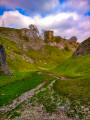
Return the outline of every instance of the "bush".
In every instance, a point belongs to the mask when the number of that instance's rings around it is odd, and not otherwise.
[[[66,44],[65,49],[65,50],[70,51],[69,45],[68,47]]]
[[[26,35],[24,37],[23,35],[23,39],[26,41],[29,41],[29,39]]]

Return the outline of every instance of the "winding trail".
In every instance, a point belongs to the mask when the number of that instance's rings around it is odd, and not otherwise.
[[[44,87],[42,86],[46,83],[44,82],[42,83],[35,88],[29,91],[24,93],[20,96],[18,98],[14,99],[12,103],[8,105],[0,107],[0,111],[6,111],[4,112],[10,111],[14,109],[21,103],[29,98],[29,99],[34,95],[35,91],[36,91],[42,87]],[[55,81],[56,80],[52,81],[49,85],[51,88],[52,85]],[[52,74],[49,74],[49,75],[54,77],[55,78],[60,79]]]
[[[44,104],[36,104],[36,105],[32,107],[32,105],[31,104],[27,104],[26,108],[25,106],[23,107],[25,107],[21,113],[21,115],[20,116],[15,118],[14,120],[72,120],[72,119],[67,117],[67,116],[64,112],[63,110],[59,109],[58,111],[51,114],[48,113],[43,105]],[[47,88],[50,89],[52,88],[50,87],[52,87],[56,80],[54,79],[54,80],[50,82],[50,83],[47,87],[39,89],[40,90],[35,91],[35,94],[39,93],[38,92],[46,90]],[[51,74],[48,75],[55,77],[54,78],[59,79],[59,78]]]
[[[17,106],[21,103],[29,98],[31,98],[34,94],[35,91],[42,87],[45,83],[46,82],[42,83],[35,88],[29,91],[24,93],[20,96],[18,98],[14,99],[12,103],[6,106],[4,106],[0,107],[0,111],[6,111],[4,112],[11,111],[13,109],[17,108],[15,107]]]
[[[46,112],[46,110],[42,104],[38,104],[33,107],[32,106],[31,104],[26,104],[28,105],[24,106],[23,111],[21,111],[21,115],[17,117],[16,117],[13,119],[11,120],[73,120],[67,117],[67,116],[62,110],[58,110],[58,111],[50,115],[50,114]],[[43,83],[39,85],[35,88],[27,92],[26,92],[20,96],[18,98],[14,99],[12,103],[6,106],[2,106],[0,109],[0,111],[6,111],[4,112],[10,111],[14,109],[21,103],[26,100],[28,101],[28,99],[29,99],[35,94],[41,91],[43,91],[47,88],[50,89],[51,89],[51,88],[55,82],[57,78],[58,79],[59,79],[58,77],[53,75],[54,74],[49,74],[49,75],[54,77],[55,79],[52,81],[51,81],[49,85],[45,88],[43,88],[43,86],[45,83],[44,81]],[[10,115],[7,119],[6,117],[3,119],[3,118],[0,120],[6,120],[10,120]]]

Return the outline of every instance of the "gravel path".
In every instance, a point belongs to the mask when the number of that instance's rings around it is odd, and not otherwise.
[[[69,118],[68,118],[63,111],[59,110],[59,111],[50,115],[50,114],[46,112],[45,107],[44,109],[43,105],[38,105],[34,107],[33,107],[29,105],[27,108],[25,108],[19,117],[14,118],[14,120],[73,120]]]
[[[73,120],[69,118],[68,118],[65,113],[61,110],[60,110],[57,112],[50,115],[51,114],[47,113],[43,105],[39,104],[40,105],[36,105],[33,107],[32,108],[31,104],[26,104],[28,105],[24,106],[23,111],[21,111],[21,115],[18,117],[13,118],[15,119],[4,118],[4,119],[2,118],[1,120]],[[40,89],[45,83],[45,82],[39,85],[35,88],[30,91],[26,92],[19,97],[14,100],[13,101],[12,103],[6,106],[1,107],[0,110],[1,111],[6,111],[4,112],[10,111],[16,108],[16,106],[17,106],[24,101],[29,99],[36,93],[40,91],[42,91],[46,89],[44,88]],[[48,86],[48,88],[51,88],[55,81],[54,79]],[[59,78],[51,74],[48,75],[55,77],[54,78],[60,79]]]
[[[4,112],[10,111],[16,108],[16,106],[17,106],[21,103],[29,98],[29,99],[34,95],[35,91],[42,87],[45,83],[46,82],[43,83],[39,85],[35,88],[27,92],[26,92],[17,98],[13,100],[14,101],[10,104],[9,105],[0,107],[0,111],[6,111]],[[55,77],[54,78],[60,79],[55,76],[51,74],[48,75]],[[53,83],[51,81],[50,85],[51,84],[50,86],[52,86]],[[55,81],[54,80],[54,82],[55,82]]]
[[[43,83],[39,85],[35,88],[30,91],[26,92],[19,97],[15,99],[14,99],[12,103],[6,106],[0,107],[0,111],[6,111],[4,112],[10,111],[20,104],[21,103],[29,98],[31,98],[34,94],[35,91],[42,87],[45,83],[46,82]]]

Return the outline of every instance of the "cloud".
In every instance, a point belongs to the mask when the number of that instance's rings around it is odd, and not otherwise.
[[[48,13],[49,11],[49,13],[55,10],[56,6],[57,8],[59,4],[59,0],[1,0],[0,2],[0,6],[3,6],[10,9],[20,8],[28,12],[37,13]]]
[[[90,16],[79,15],[79,14],[72,12],[73,13],[68,12],[66,13],[62,12],[64,13],[60,13],[49,15],[45,16],[47,17],[42,18],[41,15],[36,15],[33,17],[23,15],[16,10],[16,11],[3,12],[5,13],[1,16],[0,17],[0,26],[2,25],[2,21],[6,22],[5,23],[5,26],[8,27],[22,28],[27,27],[27,29],[29,24],[33,24],[38,25],[36,26],[40,29],[38,30],[44,29],[49,30],[53,30],[55,35],[58,35],[64,37],[69,38],[74,35],[78,37],[78,41],[80,42],[87,38],[88,37],[90,37]]]
[[[66,9],[70,11],[76,11],[80,12],[85,13],[89,11],[90,11],[90,0],[67,0],[67,1],[63,3],[62,8]]]

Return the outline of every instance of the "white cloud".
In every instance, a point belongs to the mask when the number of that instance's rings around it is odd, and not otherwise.
[[[89,16],[85,16],[74,13],[62,13],[54,14],[47,16],[43,18],[42,19],[41,15],[37,15],[33,17],[23,15],[16,10],[16,11],[3,12],[5,13],[1,16],[0,17],[0,27],[2,23],[3,20],[5,22],[5,26],[7,27],[10,26],[14,26],[15,28],[19,28],[28,27],[29,24],[36,24],[39,29],[42,30],[40,29],[53,30],[56,36],[57,35],[64,37],[69,38],[74,35],[78,37],[79,42],[83,41],[85,39],[90,36],[90,18]]]
[[[72,11],[72,10],[85,13],[89,11],[90,11],[90,0],[68,0],[65,2],[64,3],[62,6],[64,9],[68,9],[68,10]]]
[[[28,13],[32,12],[33,13],[47,13],[54,12],[55,8],[58,7],[59,3],[59,0],[1,0],[0,2],[0,6],[3,6],[10,9],[21,8],[23,10],[27,11]]]

